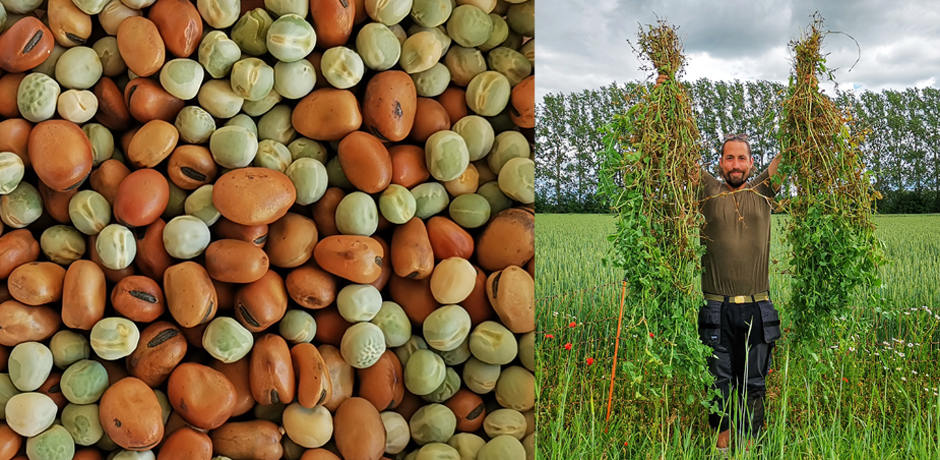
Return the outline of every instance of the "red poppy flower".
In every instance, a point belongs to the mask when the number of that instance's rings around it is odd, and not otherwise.
[[[628,446],[628,442],[624,442],[624,447],[627,447]]]
[[[588,359],[587,357],[587,365],[592,365],[594,361],[594,359],[589,357]]]
[[[843,380],[846,384],[847,383],[849,382],[847,378],[843,378]]]
[[[555,337],[551,334],[545,334],[545,338],[549,339],[553,339]]]
[[[773,369],[769,369],[769,372],[767,373],[772,374],[774,372]]]
[[[569,327],[573,328],[577,326],[576,322],[571,322],[569,325]]]
[[[572,346],[572,344],[570,343],[566,343],[564,347],[567,350],[571,350]]]
[[[654,334],[653,333],[649,333],[649,335],[652,339],[654,336]]]

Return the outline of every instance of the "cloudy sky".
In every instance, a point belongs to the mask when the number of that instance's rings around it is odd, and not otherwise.
[[[841,89],[874,90],[932,86],[937,88],[940,71],[940,8],[934,0],[540,0],[537,4],[536,25],[539,34],[536,44],[537,102],[549,93],[571,92],[639,79],[646,80],[650,75],[639,70],[641,63],[633,53],[627,39],[635,44],[640,24],[654,24],[658,17],[677,27],[683,40],[687,64],[684,80],[707,78],[715,80],[770,80],[786,83],[791,67],[788,43],[810,24],[812,14],[818,10],[824,18],[826,30],[846,32],[858,41],[858,45],[845,35],[830,34],[824,40],[824,53],[828,52],[827,67],[839,69],[834,75]],[[859,46],[862,55],[852,71],[847,71],[859,57]]]

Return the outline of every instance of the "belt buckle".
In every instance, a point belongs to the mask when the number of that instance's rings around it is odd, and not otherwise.
[[[745,296],[739,295],[738,296],[734,296],[733,299],[734,303],[741,304],[745,303]]]

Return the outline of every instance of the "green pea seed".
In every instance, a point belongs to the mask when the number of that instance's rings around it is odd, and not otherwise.
[[[28,458],[32,460],[71,460],[75,452],[75,444],[69,432],[65,428],[60,425],[53,425],[49,429],[34,437],[29,438],[26,443],[26,449]]]
[[[202,345],[210,355],[224,363],[233,363],[247,356],[253,346],[253,335],[235,319],[230,317],[216,317],[208,325],[203,335]]]
[[[372,320],[382,307],[382,297],[378,290],[374,286],[365,284],[351,284],[342,288],[337,295],[336,300],[337,307],[340,314],[347,322],[354,323]]]
[[[461,382],[460,377],[455,370],[447,366],[446,371],[445,378],[441,385],[431,393],[420,397],[426,401],[434,403],[443,403],[455,395],[461,387]]]
[[[197,0],[197,8],[201,16],[206,22],[210,26],[214,29],[226,29],[233,25],[237,20],[241,11],[241,2],[238,0]]]
[[[20,184],[25,172],[25,167],[21,158],[17,155],[11,152],[0,152],[0,195],[5,195],[10,193]]]
[[[494,411],[487,414],[484,420],[483,427],[487,435],[491,438],[503,435],[508,435],[520,440],[525,436],[526,426],[526,420],[522,413],[515,410],[502,408]]]
[[[84,359],[69,366],[62,375],[60,382],[60,387],[65,398],[73,404],[92,404],[98,402],[109,385],[108,375],[104,366],[96,360]],[[92,346],[95,347],[95,338],[102,334],[102,329],[92,337]],[[114,344],[121,343],[122,347],[127,344],[120,342],[115,342]],[[110,345],[108,350],[113,350]],[[108,337],[107,333],[102,337]]]
[[[453,125],[452,130],[463,137],[467,146],[470,161],[477,161],[485,157],[492,149],[493,144],[495,140],[495,134],[491,124],[482,117],[475,115],[467,115],[459,120]]]
[[[39,73],[30,73],[21,81],[17,91],[17,107],[22,117],[36,124],[51,118],[56,112],[58,98],[60,94],[60,87],[58,82],[45,74]]]
[[[471,5],[460,5],[455,8],[447,22],[447,31],[449,36],[456,42],[462,46],[470,48],[482,45],[487,41],[491,34],[493,29],[493,23],[488,14],[475,6]]]
[[[171,219],[166,225],[163,232],[163,241],[168,254],[173,257],[186,260],[194,258],[203,253],[210,243],[210,232],[206,222],[199,218],[191,215],[182,215]],[[211,189],[209,193],[211,198]]]
[[[0,373],[0,420],[6,419],[6,406],[9,400],[14,396],[21,393],[12,382],[12,381],[8,373]]]
[[[244,113],[252,117],[259,117],[265,114],[274,108],[279,103],[282,101],[282,97],[273,87],[272,90],[259,101],[246,101],[241,109],[245,112]]]
[[[98,56],[102,66],[103,75],[110,77],[114,77],[119,75],[127,70],[126,64],[118,49],[116,37],[110,36],[99,39],[92,47]]]
[[[55,76],[56,80],[64,87],[70,89],[88,89],[95,85],[101,77],[103,72],[103,66],[95,50],[89,47],[80,46],[67,49],[57,61]]]
[[[201,88],[204,76],[204,71],[202,66],[198,62],[188,59],[173,59],[166,63],[161,70],[160,75],[160,82],[162,86],[167,92],[176,97],[183,100],[189,100],[195,98]]]
[[[460,460],[475,459],[479,450],[487,443],[479,436],[472,433],[457,433],[448,440],[447,444],[457,450]]]
[[[47,228],[43,232],[40,239],[40,246],[44,254],[52,261],[61,265],[68,265],[81,258],[84,254],[86,249],[85,240],[83,236],[79,231],[72,227],[63,225],[58,225]]]
[[[535,372],[535,331],[524,334],[519,340],[519,358],[524,367],[531,372]]]
[[[119,224],[112,224],[103,228],[99,234],[96,243],[96,249],[102,265],[113,270],[122,270],[130,265],[133,261],[136,255],[136,241],[131,231],[125,227]]]
[[[283,144],[274,140],[266,139],[259,142],[258,151],[252,163],[253,166],[266,168],[275,170],[284,173],[291,164],[291,157],[290,152],[287,147]]]
[[[461,342],[459,346],[451,350],[447,351],[431,350],[436,352],[444,361],[449,366],[456,366],[462,364],[468,360],[472,355],[469,348],[469,336]]]
[[[454,131],[443,130],[434,133],[427,139],[425,149],[427,165],[432,177],[442,182],[456,179],[465,171],[469,163],[469,154],[466,143],[462,137]]]
[[[202,144],[208,141],[211,135],[216,128],[215,120],[206,110],[198,106],[186,106],[178,114],[174,124],[178,131],[181,139],[190,144]]]
[[[427,70],[434,66],[440,59],[443,54],[443,49],[440,43],[433,33],[429,32],[419,32],[407,38],[403,43],[399,63],[403,70],[409,74],[413,74]]]
[[[65,329],[58,332],[52,337],[49,347],[53,355],[53,361],[55,366],[61,369],[65,369],[74,363],[80,360],[89,358],[91,351],[90,345],[87,338],[82,335],[70,330]]]
[[[529,0],[524,2],[512,5],[507,12],[507,22],[512,30],[519,35],[527,37],[534,37],[535,21],[534,17],[535,13],[534,0]]]
[[[504,210],[512,206],[512,200],[503,193],[498,184],[497,181],[491,181],[480,186],[477,191],[477,194],[482,196],[489,202],[491,211],[490,212],[491,217],[495,216]]]
[[[221,216],[220,212],[213,206],[212,197],[213,184],[206,184],[198,188],[189,195],[184,202],[184,211],[187,215],[196,217],[204,222],[206,226],[210,226],[217,222]]]
[[[284,62],[291,62],[302,59],[312,52],[316,44],[316,34],[311,24],[302,17],[295,14],[284,14],[273,22],[267,32],[266,40],[268,52],[277,59]]]
[[[136,325],[126,318],[112,317],[100,320],[93,327],[90,336],[91,347],[98,356],[106,360],[116,360],[128,356],[136,349],[139,339],[139,331]]]
[[[504,165],[499,174],[499,185],[501,190],[509,197],[524,204],[530,204],[534,202],[534,162],[528,158],[513,158]]]
[[[444,24],[451,14],[453,10],[453,6],[450,0],[414,0],[412,7],[411,14],[412,19],[418,24],[424,27],[436,27]]]
[[[517,459],[525,458],[525,451],[521,442],[512,436],[504,435],[492,439],[479,449],[477,460],[494,460]]]
[[[9,354],[8,362],[9,374],[11,381],[19,391],[27,392],[37,390],[49,376],[53,365],[53,357],[51,351],[43,344],[36,342],[24,342],[15,346]]]
[[[426,71],[416,73],[411,75],[416,87],[417,95],[421,97],[436,97],[443,93],[446,89],[451,79],[450,73],[447,67],[443,64],[439,62]]]
[[[490,215],[490,206],[488,201],[482,196],[475,193],[469,193],[457,196],[450,204],[449,209],[449,213],[452,219],[456,223],[462,227],[468,229],[479,228],[488,222]]]
[[[114,151],[114,140],[113,135],[110,130],[102,125],[95,123],[89,123],[82,126],[82,130],[88,138],[92,146],[93,158],[93,166],[97,167],[103,162],[111,158]]]
[[[378,71],[387,70],[393,67],[398,61],[401,55],[401,43],[390,29],[383,24],[376,22],[364,25],[356,37],[356,48],[362,61],[365,66]]]
[[[53,424],[58,410],[56,403],[47,395],[35,392],[27,392],[13,395],[7,402],[5,408],[6,423],[16,433],[25,437],[33,437],[43,432]]]
[[[337,206],[335,216],[337,229],[344,235],[352,235],[371,236],[377,230],[378,222],[378,212],[375,201],[368,194],[357,191],[348,194],[343,198]]]
[[[62,425],[68,432],[76,444],[83,446],[92,446],[100,440],[104,433],[100,421],[98,404],[79,405],[70,403],[63,408],[61,416]]]
[[[441,404],[431,403],[418,409],[412,416],[409,423],[411,429],[412,439],[419,445],[424,445],[430,443],[444,443],[455,433],[457,420],[455,415],[448,407]]]
[[[93,190],[82,190],[73,196],[70,201],[68,209],[71,222],[77,230],[87,235],[97,235],[107,226],[111,218],[111,207],[103,195]]]
[[[355,190],[355,188],[349,181],[341,167],[338,155],[332,158],[325,164],[328,177],[328,183],[329,187],[338,187],[344,190]]]
[[[305,311],[296,309],[292,309],[287,311],[285,315],[279,323],[279,331],[282,337],[293,344],[308,343],[312,341],[315,336],[317,327],[315,319],[310,314]]]
[[[20,182],[14,189],[7,194],[0,196],[0,218],[8,226],[14,228],[23,228],[27,226],[38,219],[42,214],[43,209],[41,196],[36,188],[27,182]]]
[[[293,127],[291,120],[292,114],[292,109],[288,106],[284,104],[278,104],[266,112],[260,119],[258,123],[258,136],[260,140],[264,140],[269,139],[277,141],[285,145],[290,143],[296,136],[296,131]]]
[[[419,396],[427,395],[433,392],[443,383],[446,376],[446,366],[441,357],[429,350],[423,349],[418,349],[412,353],[404,367],[404,382],[407,389],[412,393]]]
[[[471,324],[470,316],[465,309],[458,305],[445,305],[433,311],[425,320],[423,324],[423,333],[429,347],[442,351],[449,351],[458,347],[467,337],[470,332]]]
[[[472,391],[478,394],[487,394],[495,389],[501,370],[501,366],[497,364],[489,364],[479,360],[475,357],[471,356],[464,364],[462,376],[464,384]]]
[[[357,369],[362,369],[370,367],[376,363],[385,351],[385,338],[380,327],[368,322],[360,322],[349,327],[345,332],[342,338],[340,347],[341,355],[347,364]]]
[[[274,65],[274,90],[283,97],[289,99],[301,99],[310,93],[313,89],[316,83],[316,71],[312,63],[305,59],[292,62],[284,62],[280,61]]]
[[[414,217],[416,210],[416,201],[414,195],[406,188],[397,184],[390,184],[382,193],[379,198],[379,207],[383,217],[390,222],[399,225],[405,224]]]
[[[243,52],[252,56],[261,56],[267,52],[266,38],[268,30],[274,21],[264,8],[256,8],[243,15],[235,24],[232,30],[231,35],[232,40],[238,45]]]
[[[490,321],[485,321],[477,325],[470,335],[470,348],[473,356],[482,361],[490,364],[507,365],[517,356],[518,346],[515,337],[507,328],[498,322]]]
[[[370,321],[381,329],[385,337],[386,348],[392,348],[399,347],[405,344],[411,336],[412,330],[411,323],[403,308],[397,303],[390,301],[383,301],[380,310]]]
[[[509,33],[509,27],[503,17],[497,14],[490,13],[489,16],[493,23],[493,29],[487,41],[478,47],[481,51],[489,51],[499,46],[507,40]]]
[[[359,83],[363,76],[364,72],[364,64],[362,58],[355,51],[343,46],[339,46],[328,49],[324,52],[321,60],[321,72],[325,79],[334,87],[340,89],[347,89],[352,87]]]
[[[466,87],[475,76],[487,70],[487,64],[481,52],[474,48],[470,48],[459,46],[452,46],[445,55],[444,62],[450,73],[452,82],[459,86]]]
[[[262,99],[273,89],[274,81],[274,69],[258,58],[247,58],[238,61],[232,67],[230,79],[231,87],[234,93],[247,101],[258,101]]]
[[[412,0],[366,0],[365,3],[366,12],[373,20],[389,26],[400,23],[411,12],[413,4]]]
[[[324,195],[328,185],[328,177],[326,167],[317,159],[306,157],[294,158],[294,160],[287,169],[285,173],[294,185],[297,193],[296,203],[302,206],[305,206],[316,202]]]
[[[521,366],[510,366],[502,370],[496,385],[495,392],[497,401],[501,406],[519,411],[526,411],[531,410],[534,406],[534,390],[535,380],[533,374]]]
[[[309,1],[305,0],[264,0],[265,8],[271,12],[274,16],[279,17],[288,14],[294,14],[302,17],[306,17],[309,11]]]
[[[416,186],[410,190],[416,201],[416,209],[415,216],[423,219],[427,219],[447,209],[450,199],[444,186],[437,182],[427,182]]]
[[[405,343],[394,350],[402,365],[404,367],[415,351],[422,349],[427,350],[428,347],[424,339],[416,335],[412,335]]]
[[[188,195],[186,191],[175,185],[172,181],[168,181],[169,189],[170,190],[167,208],[161,217],[165,220],[170,220],[184,213],[185,207],[185,201]]]
[[[225,126],[214,131],[210,137],[210,144],[209,148],[213,158],[220,166],[231,169],[242,168],[248,166],[257,154],[258,144],[257,137],[246,128],[239,126]]]
[[[491,117],[500,114],[507,106],[511,92],[511,86],[507,78],[499,72],[493,71],[486,71],[478,74],[472,78],[467,88],[466,97],[467,104],[473,112],[479,115]]]
[[[513,87],[531,74],[532,70],[532,65],[525,56],[517,51],[504,47],[498,47],[489,52],[487,60],[490,69],[497,71],[504,75]]]
[[[244,128],[250,132],[257,140],[258,137],[258,130],[257,125],[253,119],[248,115],[244,113],[240,113],[227,121],[223,126],[235,126]],[[226,169],[232,169],[231,167]]]
[[[245,100],[234,91],[230,82],[226,80],[211,80],[204,83],[197,94],[197,100],[200,106],[204,109],[211,115],[218,118],[226,119],[234,117],[242,108]]]
[[[218,79],[224,78],[230,73],[233,66],[240,58],[241,54],[241,50],[237,43],[230,39],[226,35],[223,31],[214,30],[206,34],[203,38],[198,49],[198,60],[204,67],[211,77]]]

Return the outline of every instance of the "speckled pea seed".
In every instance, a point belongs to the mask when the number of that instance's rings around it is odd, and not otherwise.
[[[49,376],[53,363],[53,356],[51,351],[43,344],[36,342],[25,342],[15,346],[9,355],[8,361],[9,373],[11,381],[18,390],[25,392],[37,390]]]
[[[231,83],[227,80],[211,80],[206,82],[202,86],[197,94],[197,100],[200,106],[213,116],[219,118],[226,119],[234,117],[243,108],[244,102],[244,98],[236,93],[233,89]]]
[[[241,53],[239,46],[222,31],[218,30],[213,30],[207,34],[202,40],[198,49],[198,60],[204,67],[207,73],[214,78],[223,78],[229,75],[234,64],[240,59]]]
[[[40,434],[27,440],[26,445],[26,450],[28,458],[35,460],[71,460],[75,453],[75,444],[69,432],[62,425],[54,425]]]
[[[379,327],[371,323],[366,322],[362,322],[353,325],[348,328],[343,335],[341,342],[340,350],[343,358],[349,365],[357,369],[362,369],[367,368],[375,364],[382,355],[386,348],[384,335]]]
[[[261,56],[267,52],[266,39],[268,29],[274,21],[267,12],[262,8],[256,8],[244,14],[235,24],[231,33],[231,38],[241,49],[245,53],[252,56]]]
[[[183,215],[171,219],[166,225],[163,232],[163,239],[168,255],[180,259],[191,259],[203,253],[210,243],[210,233],[207,224],[200,218],[189,215]]]
[[[280,61],[291,62],[302,59],[312,52],[316,44],[316,34],[312,25],[299,15],[293,14],[285,14],[276,19],[267,31],[266,42],[269,53]]]
[[[279,331],[282,337],[294,344],[303,343],[310,343],[316,334],[317,327],[316,322],[312,316],[304,310],[293,309],[287,311],[284,317],[279,324]]]
[[[416,203],[415,196],[406,188],[397,184],[390,184],[382,193],[379,198],[379,207],[383,217],[390,222],[399,225],[403,224],[409,221],[414,217],[416,210]]]
[[[423,31],[410,36],[403,42],[399,63],[404,71],[410,74],[421,72],[429,69],[437,63],[443,55],[443,48],[440,42],[432,32]]]
[[[198,188],[187,197],[184,203],[184,210],[186,214],[201,219],[208,227],[216,223],[222,215],[219,212],[212,204],[212,196],[213,184],[207,184]]]
[[[100,358],[111,361],[128,356],[136,349],[139,339],[139,331],[136,325],[126,318],[113,317],[101,319],[92,329],[90,336],[91,347]]]
[[[202,342],[203,346],[210,355],[224,363],[233,363],[248,355],[254,343],[252,334],[236,320],[230,317],[217,317],[211,321],[204,331]]]
[[[106,227],[111,218],[111,208],[104,196],[93,190],[82,190],[73,196],[69,202],[69,212],[70,220],[77,230],[87,235],[97,235]]]
[[[11,152],[0,152],[0,195],[9,194],[18,186],[24,175],[25,171],[25,167],[21,157]]]
[[[180,138],[186,142],[192,144],[202,144],[209,140],[211,135],[216,129],[215,119],[203,108],[198,106],[187,106],[182,109],[177,116],[174,125],[179,132]]]
[[[109,385],[108,374],[104,366],[96,360],[84,359],[69,366],[62,375],[60,386],[63,394],[68,401],[74,404],[89,404],[96,403],[101,397]]]
[[[57,108],[58,112],[62,118],[77,124],[85,123],[95,115],[98,109],[98,101],[94,94],[88,90],[73,90],[66,91],[60,95],[57,101]]]
[[[415,216],[422,219],[426,219],[437,214],[446,209],[450,200],[444,186],[437,182],[428,182],[418,185],[410,190],[416,201],[416,209]]]
[[[184,59],[180,58],[171,60],[164,65],[160,73],[160,82],[164,89],[173,96],[183,100],[189,100],[196,97],[201,87],[204,76],[204,71],[202,66],[198,62],[188,59]]]
[[[296,158],[290,165],[285,172],[295,186],[297,193],[296,203],[302,206],[310,205],[318,201],[325,193],[328,186],[328,177],[326,168],[319,160],[312,158],[305,157],[301,158]]]
[[[341,289],[337,295],[336,302],[340,315],[350,323],[354,323],[366,321],[371,321],[382,307],[382,297],[378,289],[371,285],[365,284],[350,284]]]
[[[248,166],[256,156],[259,144],[256,135],[242,126],[225,126],[214,131],[211,136],[209,148],[216,163],[225,168],[236,169]]]
[[[47,228],[42,234],[40,240],[40,245],[43,252],[50,260],[61,265],[68,265],[73,262],[80,259],[84,254],[86,250],[85,240],[80,232],[73,227],[62,225],[58,225]]]
[[[316,83],[316,77],[317,73],[312,63],[304,58],[293,62],[286,62],[280,61],[274,65],[274,90],[283,97],[289,99],[301,99],[310,93],[313,89]]]
[[[366,67],[379,71],[388,70],[398,63],[401,53],[401,44],[393,32],[386,25],[376,22],[364,25],[356,38],[356,48],[362,61]]]
[[[345,235],[354,235],[369,236],[375,233],[378,225],[378,212],[375,201],[368,194],[356,191],[348,194],[341,200],[336,209],[336,225],[338,230]]]
[[[421,396],[429,394],[433,392],[443,383],[446,376],[446,366],[441,357],[429,350],[425,349],[418,349],[411,354],[404,366],[404,379],[406,387],[410,392],[416,395]]]
[[[413,440],[420,445],[424,445],[430,443],[444,443],[454,434],[456,427],[456,416],[448,407],[441,404],[432,403],[422,407],[414,413],[409,422],[410,429]]]
[[[82,335],[70,330],[66,329],[58,332],[52,337],[49,347],[53,355],[53,361],[55,366],[61,369],[65,369],[79,360],[86,359],[90,356],[91,350],[90,345],[87,338]]]
[[[24,118],[34,123],[50,119],[55,113],[60,92],[59,82],[44,74],[40,73],[30,73],[23,78],[17,90],[17,108]]]
[[[534,162],[528,158],[513,158],[507,162],[500,170],[498,183],[500,188],[505,195],[524,204],[530,204],[534,202]]]

